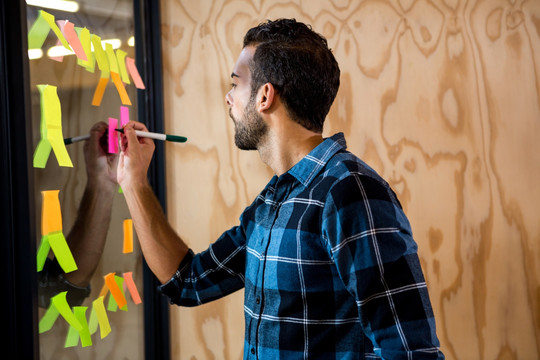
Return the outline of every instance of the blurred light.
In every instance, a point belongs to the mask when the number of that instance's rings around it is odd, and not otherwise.
[[[135,41],[134,36],[131,36],[127,41],[128,46],[133,47],[134,47],[135,43]]]
[[[51,9],[68,12],[77,12],[79,9],[79,5],[76,1],[60,0],[26,0],[27,5],[46,8]]]
[[[30,60],[38,59],[42,57],[43,55],[43,51],[40,49],[29,49],[28,52],[28,56]]]
[[[48,49],[47,54],[47,56],[51,57],[57,57],[69,55],[73,55],[75,53],[74,52],[65,48],[64,46],[60,45],[58,46],[54,46]]]
[[[63,45],[57,45],[59,46],[54,46],[50,48],[47,52],[47,56],[51,57],[57,57],[61,56],[74,55],[75,53],[71,50],[66,49]],[[122,43],[120,39],[116,39],[112,38],[114,39],[110,39],[102,40],[101,42],[104,49],[106,44],[108,43],[112,45],[113,49],[117,49],[120,48]],[[91,46],[91,51],[95,51],[92,43]]]

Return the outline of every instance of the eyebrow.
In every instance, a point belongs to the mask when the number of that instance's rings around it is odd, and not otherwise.
[[[240,78],[241,77],[237,74],[233,72],[231,74],[231,78],[238,77],[236,78]]]

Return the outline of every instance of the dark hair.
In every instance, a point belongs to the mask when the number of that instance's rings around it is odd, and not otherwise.
[[[252,79],[252,95],[256,94],[261,85],[270,82],[283,100],[292,119],[311,131],[322,132],[323,124],[338,91],[340,71],[337,62],[328,46],[327,41],[323,36],[314,32],[310,26],[292,19],[279,19],[275,21],[268,21],[250,29],[244,37],[243,46],[257,46],[250,67]]]

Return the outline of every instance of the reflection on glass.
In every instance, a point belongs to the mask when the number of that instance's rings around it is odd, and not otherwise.
[[[73,315],[85,311],[77,306],[87,307],[84,317],[89,321],[93,302],[103,294],[106,274],[120,285],[127,302],[127,309],[115,309],[109,290],[103,302],[111,330],[102,340],[99,328],[87,338],[71,329],[68,322],[60,315],[48,330],[40,334],[40,359],[68,358],[73,359],[120,358],[138,359],[144,357],[143,322],[143,307],[134,302],[127,287],[121,282],[133,280],[134,285],[142,294],[142,258],[136,241],[132,252],[124,253],[124,220],[130,217],[122,194],[116,182],[117,154],[109,152],[109,133],[110,118],[120,121],[122,105],[130,120],[137,120],[136,86],[119,75],[120,83],[114,84],[109,74],[99,106],[92,105],[100,79],[104,77],[103,70],[96,60],[93,67],[80,61],[74,51],[66,49],[51,29],[41,47],[27,50],[30,61],[30,85],[32,97],[33,139],[34,151],[46,132],[50,138],[57,131],[65,139],[89,134],[89,139],[65,146],[73,167],[60,166],[53,146],[43,168],[34,168],[37,229],[46,229],[47,235],[36,240],[36,247],[47,255],[42,262],[43,268],[39,275],[39,319],[44,317],[53,297],[67,290],[66,300]],[[105,52],[108,43],[113,55],[124,52],[127,58],[135,58],[134,40],[133,5],[131,1],[118,0],[50,1],[27,0],[28,30],[35,23],[41,9],[52,16],[61,30],[66,20],[73,24],[79,37],[85,27],[90,33],[99,36]],[[46,112],[53,119],[54,101],[50,102],[50,109],[44,106],[43,88],[37,85],[48,85],[55,88],[61,114],[61,130],[50,121],[47,126],[41,124]],[[55,189],[60,213],[49,226],[41,224],[44,192]],[[64,272],[57,248],[64,240],[77,266],[77,271]],[[118,86],[123,84],[131,104],[122,103]],[[42,246],[45,237],[50,243],[49,248]],[[54,214],[53,210],[47,210],[47,214]]]

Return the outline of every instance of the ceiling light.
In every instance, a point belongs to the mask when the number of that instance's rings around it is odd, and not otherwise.
[[[135,41],[134,36],[130,36],[132,37],[128,38],[127,42],[128,46],[133,47],[134,47],[135,43]]]
[[[28,49],[28,56],[30,60],[38,59],[42,57],[43,55],[43,51],[40,49]]]
[[[79,5],[76,1],[60,0],[26,0],[27,5],[46,8],[51,9],[68,12],[77,12],[79,9]]]

